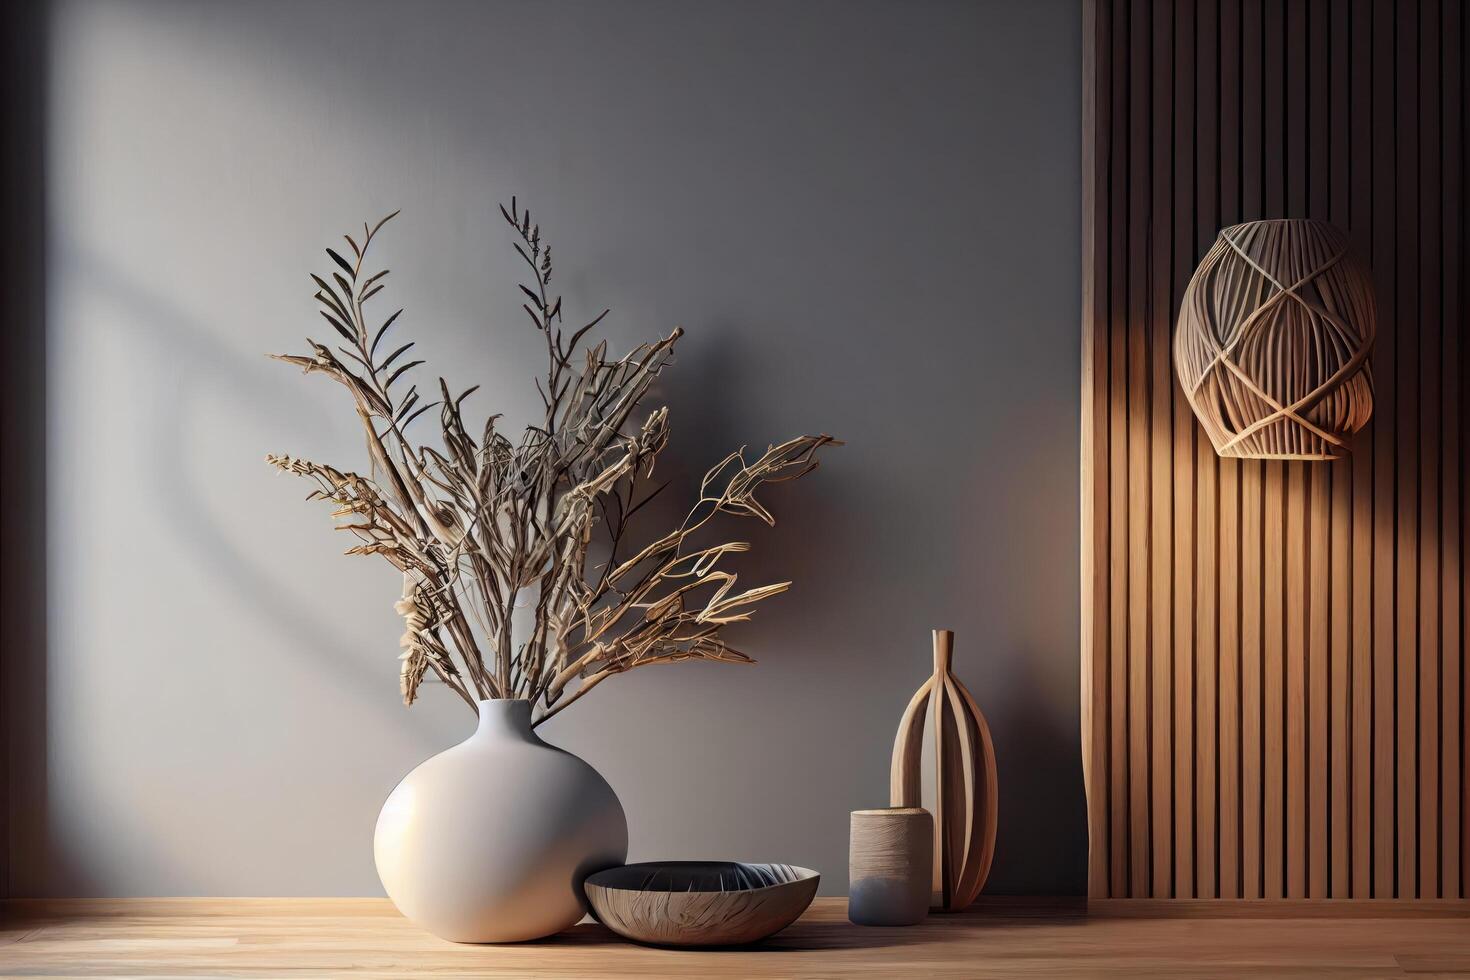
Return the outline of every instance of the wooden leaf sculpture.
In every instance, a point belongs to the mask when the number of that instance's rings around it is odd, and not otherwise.
[[[934,630],[934,673],[914,694],[899,725],[892,755],[890,805],[897,807],[922,806],[922,749],[926,731],[932,741],[934,765],[934,850],[933,907],[956,912],[970,905],[984,886],[994,854],[997,825],[997,769],[992,741],[985,718],[964,685],[951,673],[953,631]]]

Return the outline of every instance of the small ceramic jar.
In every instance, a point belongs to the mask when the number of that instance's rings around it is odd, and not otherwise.
[[[930,907],[933,879],[933,820],[928,810],[914,807],[859,810],[851,813],[849,867],[849,919],[856,924],[879,926],[911,925],[925,918]]]

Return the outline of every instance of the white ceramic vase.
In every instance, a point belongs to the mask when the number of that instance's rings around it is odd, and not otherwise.
[[[582,880],[592,872],[625,863],[628,843],[626,817],[613,789],[588,763],[541,740],[531,728],[531,705],[527,700],[481,700],[479,727],[469,739],[425,761],[406,776],[390,794],[379,815],[375,835],[375,861],[381,881],[396,907],[415,924],[447,940],[476,943],[524,941],[550,935],[574,925],[586,911]]]

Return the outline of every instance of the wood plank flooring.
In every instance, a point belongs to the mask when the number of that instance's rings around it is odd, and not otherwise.
[[[987,898],[965,914],[938,915],[912,928],[862,928],[847,923],[843,899],[820,899],[797,924],[756,949],[693,952],[647,948],[623,943],[598,924],[586,923],[544,942],[504,946],[463,946],[437,940],[403,920],[385,899],[159,899],[5,903],[0,928],[0,977],[391,977],[579,978],[594,977],[1130,977],[1470,977],[1470,907],[1463,903],[1332,903],[1092,902]]]

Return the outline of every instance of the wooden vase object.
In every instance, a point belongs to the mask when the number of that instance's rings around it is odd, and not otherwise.
[[[989,728],[973,697],[951,672],[953,632],[935,629],[934,634],[934,673],[912,697],[898,727],[892,758],[889,802],[895,807],[922,807],[922,754],[926,734],[932,749],[934,771],[932,906],[949,912],[965,909],[982,890],[993,859],[997,825],[997,767]]]
[[[933,871],[933,821],[928,811],[918,807],[854,810],[850,817],[849,886],[848,916],[856,925],[899,926],[915,924],[926,917],[930,906]]]

